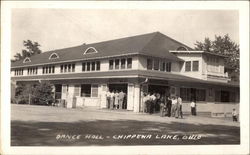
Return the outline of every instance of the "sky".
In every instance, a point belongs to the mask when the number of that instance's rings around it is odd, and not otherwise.
[[[135,9],[131,10],[127,9],[44,9],[40,8],[32,9],[18,9],[13,9],[11,19],[11,57],[24,49],[23,45],[23,41],[28,39],[37,42],[41,45],[40,49],[44,52],[57,49],[81,45],[81,44],[86,43],[86,44],[136,35],[154,32],[158,31],[193,48],[196,41],[203,41],[206,36],[213,40],[215,35],[222,35],[229,34],[230,37],[234,42],[239,43],[239,15],[238,11],[232,10],[176,10],[158,9],[152,10]]]

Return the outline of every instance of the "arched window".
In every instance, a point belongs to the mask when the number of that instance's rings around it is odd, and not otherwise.
[[[30,58],[28,57],[26,57],[23,61],[23,63],[26,63],[31,62]]]
[[[52,53],[49,58],[50,59],[58,59],[59,57],[57,53]]]
[[[94,47],[90,47],[88,48],[87,48],[83,54],[87,54],[98,53],[96,49]]]
[[[177,51],[188,51],[188,49],[186,47],[182,46],[181,46],[177,48]]]

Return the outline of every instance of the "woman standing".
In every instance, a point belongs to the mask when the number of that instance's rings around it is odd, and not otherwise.
[[[163,117],[164,115],[164,110],[166,106],[165,103],[164,98],[162,95],[159,100],[160,106],[160,116]]]
[[[115,108],[118,109],[119,99],[119,94],[117,90],[116,91],[114,95],[115,101]]]

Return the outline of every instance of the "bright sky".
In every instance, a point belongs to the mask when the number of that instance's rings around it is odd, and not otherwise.
[[[185,10],[180,11],[170,10],[142,10],[144,9],[136,10],[114,10],[109,9],[103,10],[69,9],[12,9],[12,40],[11,45],[12,49],[12,53],[11,57],[23,49],[23,40],[29,39],[38,42],[41,46],[40,48],[43,52],[46,51],[79,45],[85,43],[91,43],[120,38],[130,36],[158,31],[193,48],[196,41],[203,41],[206,36],[213,40],[215,35],[220,35],[229,34],[232,40],[239,44],[239,16],[238,11],[234,11],[226,10],[222,11],[208,10]]]

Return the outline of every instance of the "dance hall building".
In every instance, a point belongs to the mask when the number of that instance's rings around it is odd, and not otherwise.
[[[239,82],[232,81],[228,72],[226,72],[224,64],[224,56],[203,51],[197,51],[159,32],[156,32],[147,34],[112,40],[73,47],[45,52],[15,62],[11,64],[11,80],[13,84],[24,83],[30,84],[38,82],[42,80],[48,80],[54,85],[55,95],[55,99],[64,99],[67,103],[67,108],[87,106],[93,106],[105,109],[107,105],[106,92],[116,90],[126,92],[126,97],[124,109],[136,112],[142,112],[143,107],[141,94],[144,92],[152,92],[174,96],[175,95],[180,95],[183,101],[183,111],[190,111],[190,103],[191,99],[195,99],[197,104],[197,112],[204,112],[218,113],[223,112],[231,112],[233,108],[239,109]]]

